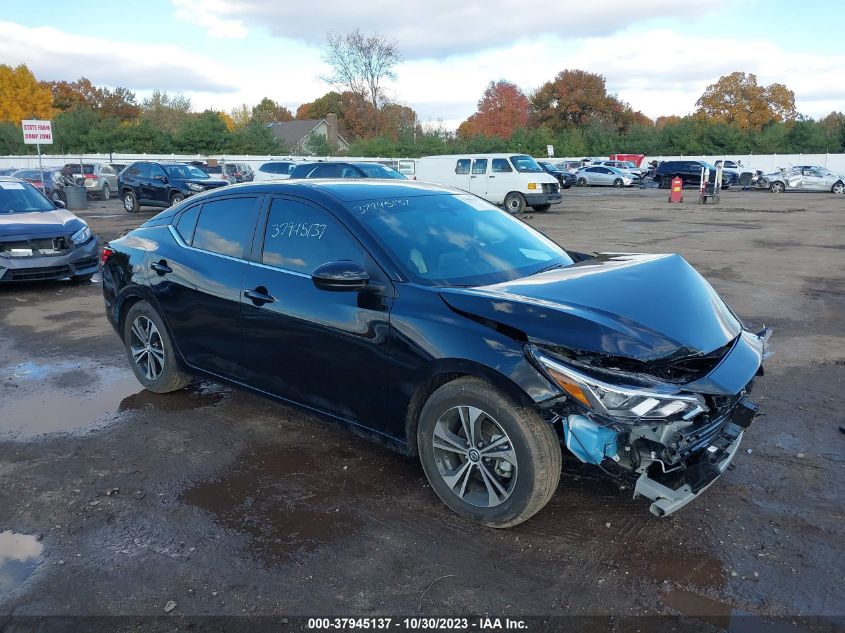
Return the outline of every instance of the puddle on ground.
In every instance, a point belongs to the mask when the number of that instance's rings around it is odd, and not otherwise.
[[[350,437],[326,437],[312,447],[294,446],[278,447],[244,455],[237,466],[219,479],[201,483],[182,494],[182,501],[211,512],[222,525],[236,532],[250,534],[250,546],[262,560],[272,565],[312,552],[322,545],[356,534],[363,523],[359,513],[363,499],[377,501],[381,495],[395,494],[396,487],[412,488],[413,472],[402,457],[375,445],[354,441],[357,451],[348,449]]]
[[[36,568],[40,560],[44,545],[38,541],[37,537],[3,530],[0,534],[0,595],[10,592],[20,586]]]
[[[693,592],[682,590],[672,590],[665,593],[660,597],[663,603],[685,616],[701,620],[718,627],[728,629],[731,617],[738,614],[731,605],[713,599]]]
[[[196,383],[181,391],[170,394],[156,394],[143,389],[129,368],[94,366],[89,362],[66,363],[62,362],[50,364],[28,362],[0,368],[0,439],[27,440],[44,434],[89,431],[104,427],[124,412],[142,409],[147,406],[168,412],[191,409],[216,404],[227,394],[226,388],[204,383]]]
[[[659,582],[667,581],[681,585],[690,585],[700,588],[709,588],[718,589],[724,587],[726,580],[726,575],[721,561],[709,555],[692,552],[675,551],[668,555],[654,553],[643,556],[636,556],[629,560],[637,571]]]

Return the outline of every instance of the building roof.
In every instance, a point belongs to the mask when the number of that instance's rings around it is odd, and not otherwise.
[[[305,119],[283,122],[274,122],[267,125],[274,135],[285,143],[290,148],[292,148],[304,139],[320,125],[326,119]],[[339,131],[338,136],[345,144],[349,144],[345,137]]]

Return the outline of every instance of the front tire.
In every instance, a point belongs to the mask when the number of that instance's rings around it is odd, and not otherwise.
[[[619,178],[618,178],[613,181],[613,186],[616,188],[622,188],[624,184],[623,180]]]
[[[142,301],[132,306],[124,320],[123,339],[130,365],[137,379],[147,390],[157,393],[167,393],[184,388],[191,382],[191,377],[179,370],[176,360],[173,345],[161,318],[148,302]]]
[[[832,188],[832,193],[839,195],[841,195],[845,193],[845,183],[844,183],[840,181],[836,183],[835,183]]]
[[[122,195],[123,207],[127,213],[138,213],[140,209],[140,206],[137,198],[135,194],[132,190],[126,190]]]
[[[779,181],[771,182],[770,189],[773,193],[783,193],[785,190],[785,184]]]
[[[526,203],[524,197],[519,193],[515,192],[511,192],[504,198],[504,206],[507,211],[512,214],[518,214],[523,212]]]
[[[430,396],[422,410],[417,431],[417,438],[421,463],[432,488],[444,503],[459,515],[489,527],[502,528],[514,526],[527,520],[545,506],[554,494],[560,478],[562,454],[559,441],[552,427],[532,408],[522,406],[487,382],[473,377],[463,377],[443,385]]]
[[[185,196],[181,193],[177,192],[173,194],[172,195],[170,199],[171,206],[177,205],[178,204],[182,202],[185,198]]]
[[[576,182],[576,186],[581,187],[585,187],[589,184],[588,183],[587,179],[584,177],[579,177]]]

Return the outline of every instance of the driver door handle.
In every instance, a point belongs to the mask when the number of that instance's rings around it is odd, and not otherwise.
[[[244,291],[244,296],[252,301],[256,306],[260,306],[266,303],[273,303],[276,299],[269,294],[266,288],[262,286],[259,286],[253,290],[248,290]]]
[[[160,277],[168,273],[173,273],[172,268],[168,266],[166,260],[161,260],[158,262],[154,262],[150,265],[151,269],[155,271]]]

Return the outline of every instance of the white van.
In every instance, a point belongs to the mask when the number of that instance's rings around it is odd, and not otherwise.
[[[422,157],[416,160],[415,176],[417,180],[456,187],[477,195],[494,204],[502,205],[511,213],[521,213],[527,205],[538,211],[545,211],[562,200],[557,179],[544,171],[531,156],[521,154],[466,154]]]

